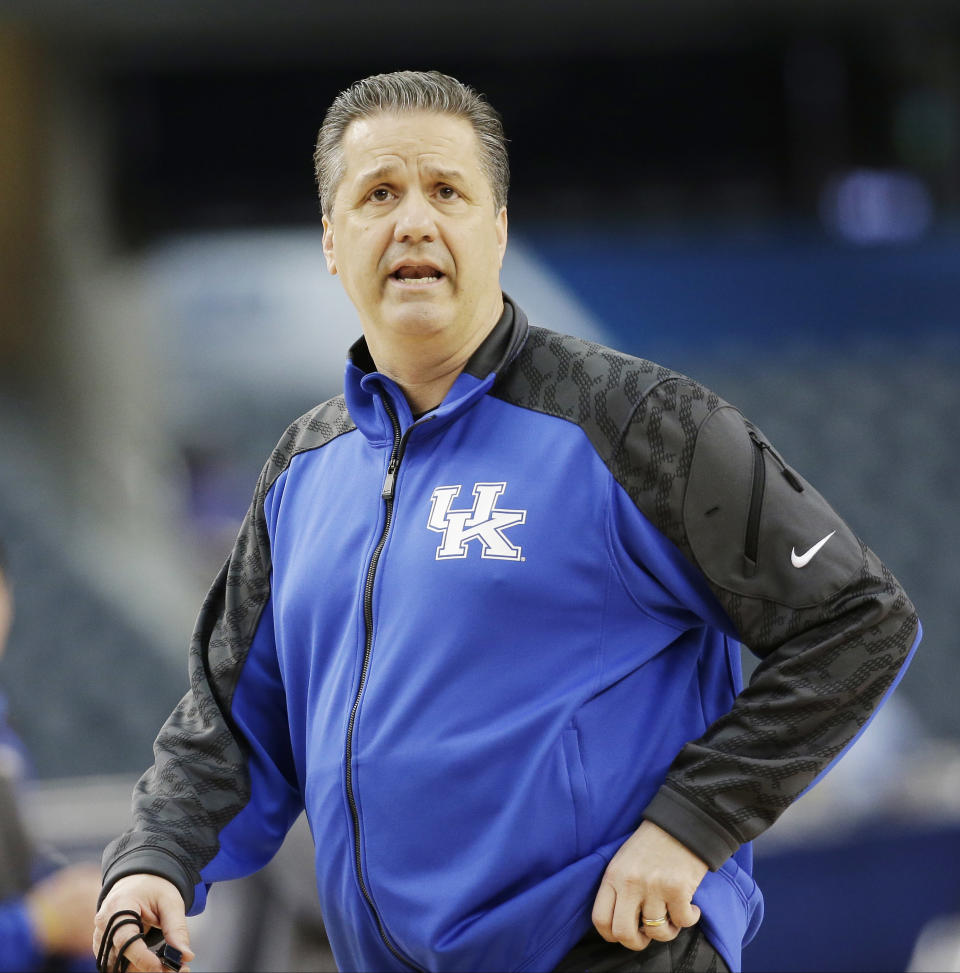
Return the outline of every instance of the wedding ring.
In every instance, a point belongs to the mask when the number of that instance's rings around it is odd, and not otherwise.
[[[668,919],[667,914],[662,915],[664,916],[654,919],[648,919],[644,917],[641,917],[643,925],[647,927],[659,927],[667,923]]]

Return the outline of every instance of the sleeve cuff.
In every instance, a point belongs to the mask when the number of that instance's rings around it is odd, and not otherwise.
[[[712,871],[716,871],[742,844],[735,836],[680,793],[664,785],[660,789],[645,810],[643,816],[670,834],[703,860]]]
[[[111,849],[109,845],[104,855],[103,884],[98,901],[98,908],[113,885],[121,878],[136,874],[151,874],[164,878],[176,886],[184,901],[185,911],[189,912],[194,900],[195,886],[200,879],[172,853],[154,846],[142,846],[124,853],[111,862]]]

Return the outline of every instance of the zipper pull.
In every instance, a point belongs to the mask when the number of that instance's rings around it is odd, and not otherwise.
[[[762,451],[766,451],[771,457],[780,469],[781,474],[795,491],[799,493],[804,492],[804,487],[794,473],[788,468],[786,464],[773,448],[759,437],[753,430],[748,430],[748,435],[755,445]]]
[[[396,457],[392,457],[390,461],[383,485],[381,495],[384,500],[392,500],[394,493],[394,489],[398,464]]]
[[[782,474],[796,492],[803,492],[804,488],[796,476],[784,465],[781,470]]]

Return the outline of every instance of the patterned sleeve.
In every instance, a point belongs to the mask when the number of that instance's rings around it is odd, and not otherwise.
[[[286,703],[274,640],[271,594],[271,550],[264,504],[268,494],[297,453],[319,447],[354,428],[341,395],[320,405],[289,426],[264,467],[232,551],[204,601],[192,639],[189,656],[190,689],[163,726],[154,745],[155,763],[139,781],[134,794],[134,827],[109,845],[103,855],[104,885],[100,900],[119,878],[133,874],[157,874],[176,884],[191,912],[201,911],[209,882],[249,874],[268,862],[303,805],[286,717]]]
[[[121,876],[138,873],[160,874],[176,884],[189,908],[203,867],[218,853],[220,830],[243,809],[250,797],[247,747],[231,716],[231,698],[269,595],[268,568],[255,502],[245,519],[233,552],[210,589],[199,616],[190,649],[190,688],[161,729],[154,745],[155,764],[138,782],[134,796],[135,827],[107,847],[104,856],[104,893]]]
[[[919,623],[913,606],[894,576],[834,512],[817,490],[786,464],[759,429],[730,406],[687,378],[673,377],[656,385],[633,412],[613,464],[616,474],[639,507],[702,572],[744,644],[763,661],[731,710],[681,751],[644,815],[671,833],[716,868],[743,843],[759,835],[851,745],[897,682],[919,639]]]

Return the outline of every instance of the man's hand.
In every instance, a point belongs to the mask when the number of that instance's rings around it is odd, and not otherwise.
[[[49,955],[74,955],[86,952],[100,888],[100,869],[94,864],[79,864],[63,868],[51,874],[31,888],[24,899],[36,938],[43,952]]]
[[[132,910],[140,915],[146,932],[151,926],[160,927],[168,944],[181,951],[185,963],[195,958],[190,946],[183,899],[179,891],[171,882],[156,875],[139,874],[128,876],[117,881],[105,898],[96,916],[93,941],[94,956],[98,954],[103,936],[112,916],[123,910]],[[148,973],[161,973],[164,969],[158,957],[140,940],[131,945],[124,955],[129,962],[128,970]],[[133,936],[137,934],[137,927],[132,924],[119,927],[107,957],[107,967],[113,970],[118,949]],[[189,973],[189,968],[184,964],[182,971]]]
[[[644,950],[653,939],[665,942],[675,939],[681,928],[695,925],[700,920],[700,909],[690,901],[708,869],[707,865],[680,842],[651,822],[645,820],[638,829],[620,848],[607,867],[595,900],[592,916],[595,927],[605,940],[620,943],[631,950]],[[663,925],[642,925],[642,919],[657,920],[667,917]]]

